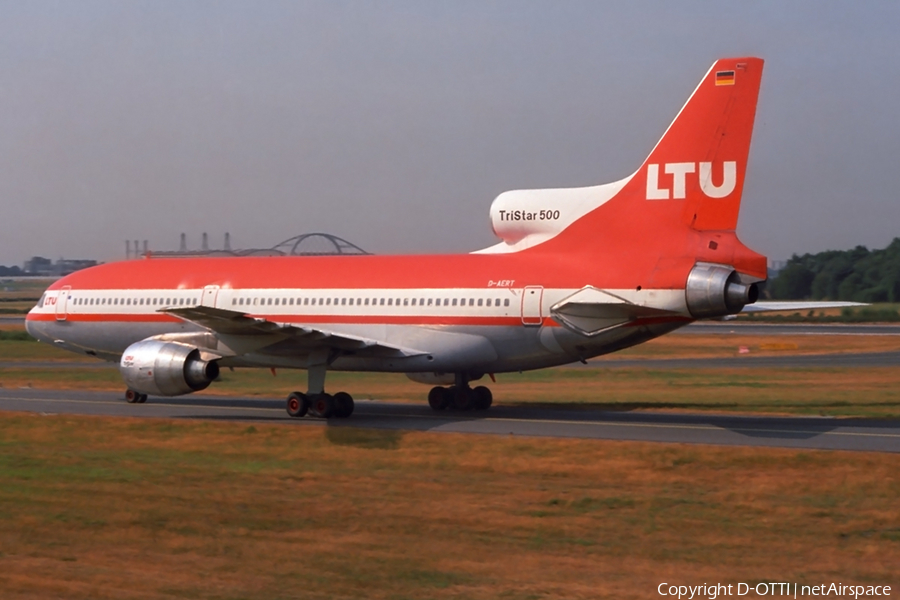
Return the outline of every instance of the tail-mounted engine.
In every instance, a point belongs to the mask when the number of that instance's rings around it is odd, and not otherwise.
[[[697,263],[689,273],[686,286],[686,302],[691,315],[698,318],[722,317],[740,312],[745,305],[754,303],[758,298],[759,292],[756,283],[743,283],[740,276],[734,268],[726,265],[707,263]]]
[[[166,342],[150,339],[135,343],[128,347],[121,358],[120,372],[128,387],[143,394],[170,396],[185,394],[205,389],[220,374],[217,362],[203,360],[199,348],[178,342]]]

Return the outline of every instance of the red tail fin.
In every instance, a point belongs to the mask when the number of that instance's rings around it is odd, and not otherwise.
[[[756,58],[720,59],[711,68],[638,172],[637,179],[646,181],[646,200],[683,200],[682,218],[686,224],[698,230],[734,230],[737,222],[763,65],[763,60]]]
[[[735,234],[764,60],[755,57],[716,60],[641,167],[632,176],[617,182],[592,187],[551,190],[520,190],[500,194],[491,207],[492,227],[503,242],[481,252],[515,252],[529,249],[563,254],[586,253],[595,261],[599,251],[610,259],[605,268],[625,272],[659,271],[665,261],[679,261],[690,267],[697,261],[734,265],[758,278],[765,278],[765,258],[741,245]]]

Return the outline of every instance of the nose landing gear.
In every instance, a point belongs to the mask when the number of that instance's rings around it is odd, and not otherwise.
[[[138,392],[130,388],[125,391],[125,398],[126,402],[131,403],[145,403],[147,400],[147,395]]]

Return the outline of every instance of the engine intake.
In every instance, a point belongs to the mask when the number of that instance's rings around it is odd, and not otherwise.
[[[740,281],[740,275],[730,266],[708,263],[697,263],[688,275],[685,294],[687,306],[692,316],[700,318],[720,317],[738,313],[748,304],[756,303],[759,293],[756,283],[745,284]]]
[[[185,394],[205,389],[220,374],[217,362],[202,360],[199,348],[178,342],[165,342],[151,339],[135,343],[127,348],[120,361],[120,372],[128,387],[143,394],[173,396]]]

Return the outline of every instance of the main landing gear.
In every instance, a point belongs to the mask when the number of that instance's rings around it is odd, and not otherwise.
[[[464,373],[457,373],[455,385],[448,387],[433,387],[428,394],[428,403],[433,410],[438,411],[450,408],[457,410],[487,410],[492,404],[493,397],[490,389],[484,386],[478,386],[473,389],[469,387],[468,375]]]
[[[129,388],[125,393],[125,398],[126,402],[131,403],[145,403],[147,400],[147,394],[143,394]]]
[[[323,418],[347,418],[353,413],[355,406],[352,396],[345,392],[339,392],[333,395],[322,393],[312,395],[299,392],[293,392],[287,396],[286,409],[289,416],[296,418],[304,417],[308,414],[312,416]]]
[[[299,418],[309,415],[321,418],[347,418],[353,413],[355,406],[352,396],[345,392],[339,392],[332,395],[324,392],[324,385],[326,370],[331,358],[327,353],[317,353],[310,356],[310,363],[308,367],[308,393],[293,392],[286,398],[286,408],[288,415],[294,418]]]

